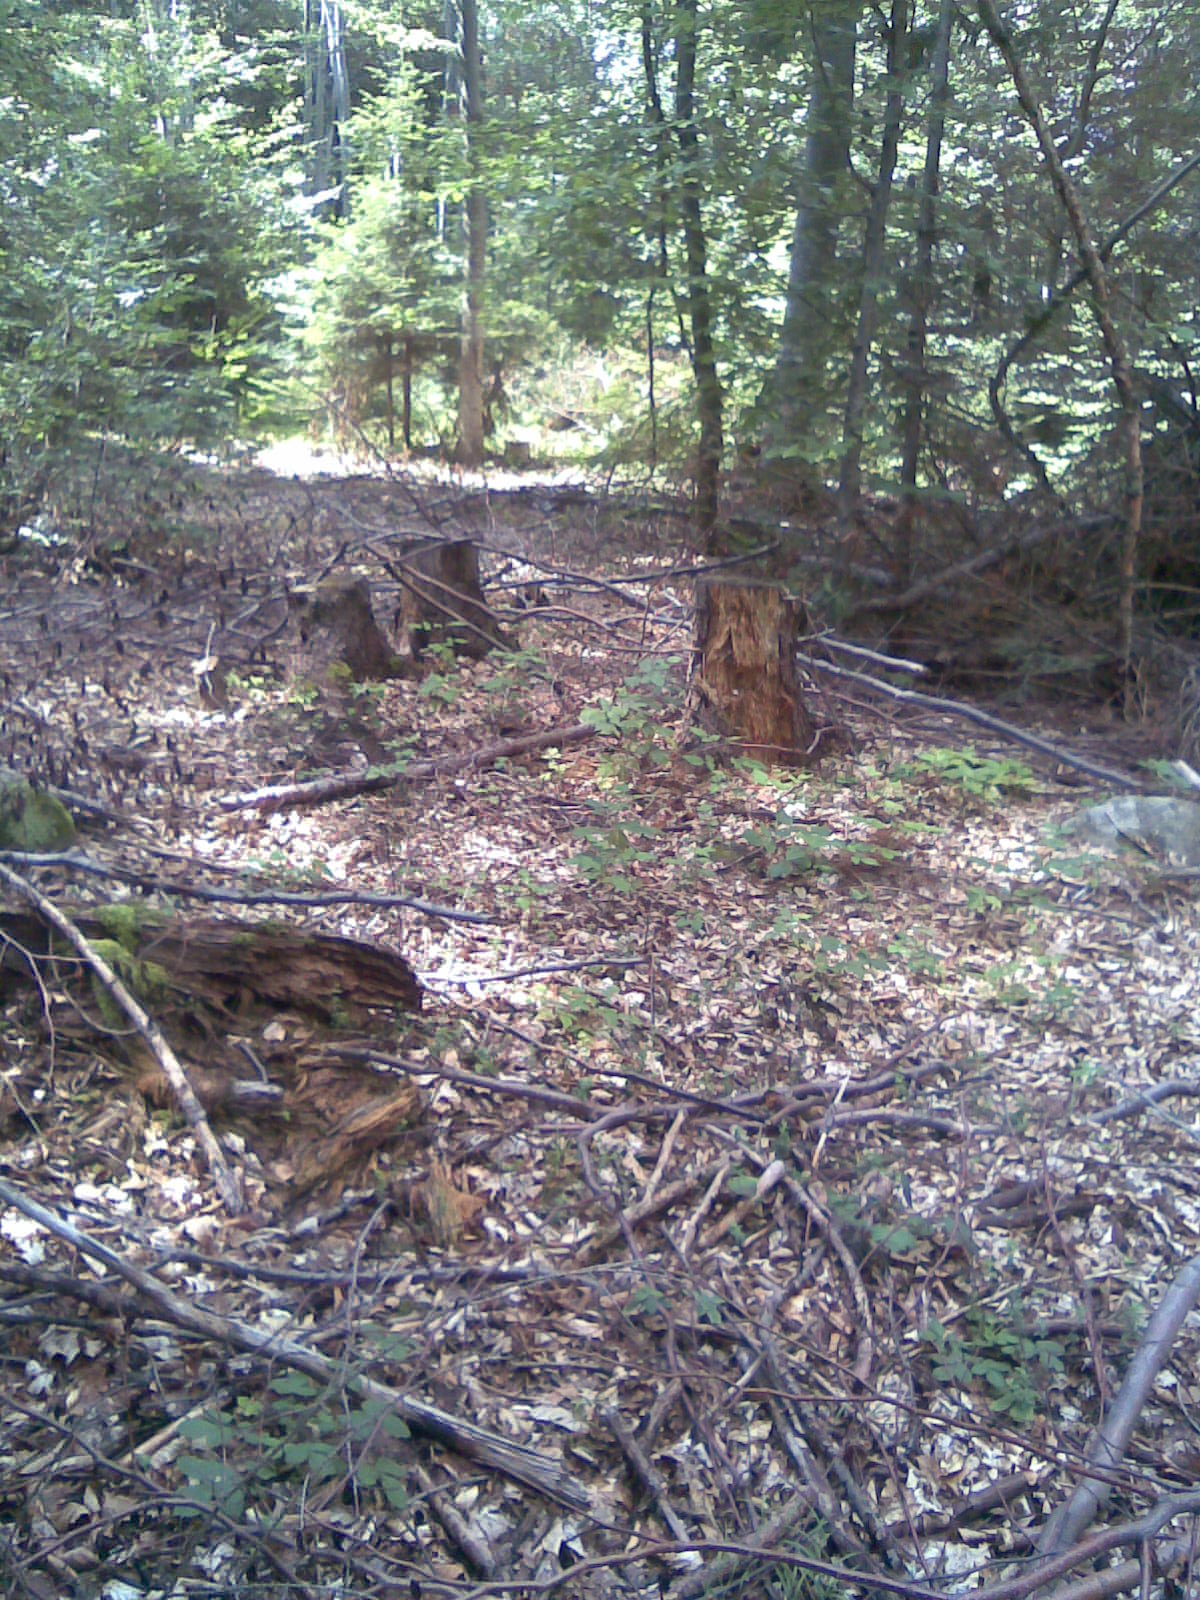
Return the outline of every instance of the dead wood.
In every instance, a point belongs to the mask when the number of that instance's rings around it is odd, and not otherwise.
[[[798,604],[775,584],[706,581],[697,584],[694,646],[697,668],[694,682],[717,733],[736,739],[746,752],[769,761],[801,766],[810,758],[815,742],[814,728],[801,699],[795,664],[801,614]]]
[[[855,603],[846,614],[848,618],[877,613],[897,613],[909,610],[933,594],[998,565],[1013,555],[1031,550],[1057,536],[1094,532],[1113,525],[1111,516],[1096,516],[1068,524],[1058,523],[1038,525],[994,544],[970,557],[959,560],[932,574],[911,584],[899,594],[874,597]]]
[[[339,665],[347,669],[355,682],[375,681],[399,675],[403,666],[386,641],[374,616],[368,582],[362,577],[335,576],[324,579],[312,594],[301,596],[301,635],[306,661],[306,670],[317,679],[328,679],[330,668]]]
[[[159,1018],[152,1025],[169,1058],[137,1027],[139,1044],[124,1049],[141,1095],[153,1105],[178,1104],[190,1126],[196,1124],[169,1062],[190,1059],[185,1081],[201,1117],[232,1125],[260,1159],[265,1175],[295,1200],[326,1185],[360,1182],[375,1151],[420,1120],[425,1101],[415,1084],[373,1071],[367,1061],[338,1057],[328,1049],[327,1030],[334,1025],[364,1025],[378,1013],[419,1010],[423,994],[407,960],[383,947],[275,923],[172,917],[123,906],[73,913],[76,930],[93,956],[85,957],[96,972],[96,942],[105,951],[116,942],[130,983],[147,988]],[[0,930],[39,959],[57,959],[52,941],[38,945],[34,919],[0,911]],[[251,1050],[239,1037],[274,1019],[280,1019]],[[167,1045],[164,1029],[178,1042]]]
[[[631,1432],[626,1428],[617,1412],[612,1407],[605,1407],[600,1413],[603,1420],[615,1437],[636,1479],[649,1494],[670,1534],[675,1540],[684,1541],[689,1537],[687,1527],[671,1502],[664,1481],[652,1464]]]
[[[493,649],[510,644],[483,599],[477,545],[467,538],[439,542],[408,554],[400,566],[388,562],[388,569],[403,587],[396,621],[404,632],[412,660],[418,662],[430,647],[445,643],[457,654],[479,659]]]
[[[0,880],[34,909],[38,918],[78,952],[121,1012],[128,1018],[162,1070],[182,1114],[193,1131],[215,1181],[224,1206],[231,1215],[240,1215],[244,1205],[240,1182],[230,1168],[208,1122],[208,1118],[189,1081],[186,1072],[158,1026],[76,924],[25,879],[0,862]]]
[[[585,1488],[548,1457],[535,1450],[409,1396],[364,1375],[348,1372],[342,1362],[325,1356],[284,1335],[268,1332],[238,1319],[210,1312],[170,1290],[152,1275],[1,1179],[0,1198],[81,1252],[118,1274],[159,1314],[178,1328],[307,1374],[316,1381],[373,1399],[388,1406],[413,1429],[578,1512],[590,1510],[590,1499]]]
[[[582,742],[595,736],[597,730],[589,724],[575,724],[565,727],[499,741],[478,750],[433,760],[417,760],[360,774],[340,774],[300,783],[275,785],[222,798],[217,803],[222,810],[257,809],[269,811],[295,806],[322,804],[363,794],[382,792],[407,782],[488,766],[502,759]]]
[[[76,852],[61,854],[34,854],[0,851],[0,858],[20,867],[55,867],[66,871],[133,884],[146,893],[159,893],[178,899],[247,906],[273,905],[309,909],[341,905],[362,905],[371,907],[409,909],[439,920],[489,925],[497,921],[493,917],[427,901],[423,898],[404,894],[381,894],[349,890],[306,893],[271,889],[231,888],[197,883],[145,873],[113,863],[106,863]]]
[[[1083,1476],[1070,1499],[1049,1519],[1038,1541],[1038,1552],[1051,1557],[1071,1547],[1112,1494],[1111,1473],[1123,1458],[1137,1422],[1157,1376],[1169,1357],[1173,1341],[1200,1297],[1200,1254],[1185,1265],[1161,1300],[1136,1349],[1126,1377],[1104,1421],[1087,1448],[1086,1460],[1106,1475]]]

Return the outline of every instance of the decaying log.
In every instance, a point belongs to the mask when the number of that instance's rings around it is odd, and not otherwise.
[[[0,881],[32,907],[39,922],[69,944],[82,957],[119,1011],[126,1017],[157,1062],[201,1148],[227,1211],[238,1216],[244,1208],[242,1189],[210,1127],[208,1119],[179,1060],[152,1017],[144,1009],[110,965],[99,954],[77,924],[20,875],[0,863]]]
[[[294,806],[323,804],[361,794],[378,793],[411,781],[489,766],[498,760],[587,741],[597,735],[593,724],[576,724],[503,740],[477,750],[437,759],[415,760],[367,773],[338,773],[305,782],[275,785],[224,797],[217,802],[220,808],[227,811],[250,808],[272,811]]]
[[[696,589],[695,649],[698,667],[696,685],[720,733],[734,737],[748,752],[767,761],[801,766],[809,759],[815,743],[814,727],[800,697],[795,660],[800,623],[800,607],[778,585],[750,582],[700,582]]]
[[[74,913],[80,951],[136,1027],[137,1036],[115,1036],[111,1048],[150,1104],[180,1106],[215,1169],[220,1152],[208,1119],[233,1126],[258,1157],[264,1175],[292,1200],[328,1184],[358,1182],[378,1149],[420,1120],[425,1099],[412,1081],[331,1054],[331,1030],[366,1026],[374,1015],[419,1010],[422,990],[404,957],[373,945],[275,923],[227,919],[166,917],[130,903]],[[29,913],[0,911],[0,931],[35,961],[58,961],[64,950]],[[85,1000],[61,1026],[71,1032],[94,1007]],[[114,974],[139,1014],[132,1013],[103,974]],[[54,986],[70,982],[70,968],[63,969]],[[28,966],[12,966],[13,973],[27,979]],[[56,922],[59,938],[71,938]]]
[[[403,586],[397,621],[404,630],[413,660],[419,660],[432,644],[446,643],[458,654],[478,659],[507,641],[484,600],[480,577],[477,546],[469,539],[463,538],[440,542],[408,554],[398,575]]]

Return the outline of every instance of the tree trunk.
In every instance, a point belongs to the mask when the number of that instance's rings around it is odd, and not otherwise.
[[[677,0],[676,132],[683,160],[680,198],[686,256],[693,367],[700,432],[695,483],[695,524],[706,549],[711,543],[717,518],[720,466],[723,447],[722,398],[712,334],[712,317],[705,234],[702,214],[699,139],[695,123],[695,73],[698,21],[696,0]]]
[[[830,316],[841,214],[838,192],[849,164],[859,0],[835,0],[835,4],[813,7],[811,27],[816,56],[806,122],[806,143],[798,187],[797,211],[791,247],[786,304],[776,365],[763,397],[768,416],[766,434],[769,451],[782,457],[801,452],[810,441],[814,419],[822,405],[825,388],[825,370],[834,331]]]
[[[956,0],[941,0],[935,46],[923,181],[918,214],[915,262],[911,285],[912,306],[907,337],[907,364],[904,381],[906,394],[900,478],[902,501],[897,530],[897,557],[903,583],[907,585],[913,577],[913,529],[926,381],[927,318],[931,295],[933,262],[937,236],[936,203],[940,185],[940,159],[949,89],[950,40]]]
[[[721,735],[734,737],[745,751],[766,761],[798,766],[806,763],[814,747],[814,728],[802,701],[796,676],[796,650],[801,608],[775,584],[698,582],[696,594],[695,647],[700,691],[709,711],[708,720]]]
[[[1111,313],[1107,275],[1071,179],[1065,169],[1034,90],[1017,55],[1010,31],[1002,22],[993,0],[979,0],[980,16],[1007,65],[1022,108],[1033,129],[1057,195],[1070,224],[1092,293],[1093,306],[1122,411],[1122,447],[1124,459],[1125,524],[1121,555],[1118,603],[1118,647],[1121,658],[1127,715],[1132,709],[1134,684],[1133,657],[1133,599],[1144,490],[1141,450],[1139,410],[1127,348]]]
[[[394,386],[395,353],[393,335],[387,334],[385,345],[386,418],[389,453],[395,454],[395,419]]]
[[[404,585],[398,619],[406,631],[412,658],[418,661],[431,644],[449,643],[456,653],[478,658],[507,641],[486,604],[481,587],[477,548],[469,539],[461,538],[430,546],[405,556],[402,578]]]
[[[486,261],[487,200],[479,179],[481,125],[483,118],[482,76],[476,0],[461,0],[461,50],[463,97],[466,115],[467,158],[470,177],[466,206],[467,262],[460,358],[457,458],[465,465],[477,466],[482,463],[484,447],[483,408],[483,303]]]
[[[411,426],[412,400],[413,343],[411,337],[406,336],[404,340],[404,357],[402,373],[402,435],[406,451],[411,452],[412,448]]]
[[[325,196],[336,189],[337,199],[324,201],[343,217],[347,210],[346,180],[348,151],[347,138],[350,109],[350,93],[342,12],[338,0],[304,0],[303,15],[304,47],[304,117],[309,163],[307,188],[310,195]]]
[[[843,431],[843,453],[838,496],[838,517],[842,556],[847,565],[851,558],[852,521],[861,495],[861,463],[868,384],[868,365],[878,314],[878,293],[884,267],[885,234],[903,114],[903,87],[901,76],[906,52],[908,0],[893,0],[887,48],[888,91],[886,96],[879,170],[868,213],[863,250],[863,275],[858,319],[851,359]]]

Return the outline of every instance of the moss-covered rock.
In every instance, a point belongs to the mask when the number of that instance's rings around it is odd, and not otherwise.
[[[0,772],[0,849],[36,854],[65,852],[73,846],[76,836],[72,817],[60,801],[29,783],[26,779],[10,772]]]

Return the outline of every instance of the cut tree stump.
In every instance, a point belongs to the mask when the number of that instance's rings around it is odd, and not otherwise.
[[[766,761],[797,766],[807,763],[815,746],[815,729],[801,699],[796,670],[796,651],[801,618],[801,606],[775,584],[748,582],[699,582],[696,593],[695,648],[698,666],[697,687],[709,713],[708,721],[715,731],[740,743],[745,751]]]
[[[412,658],[418,661],[431,644],[448,643],[456,653],[477,659],[508,642],[484,601],[481,585],[477,548],[471,540],[463,538],[438,543],[405,555],[402,593],[397,622],[405,630]]]
[[[361,577],[336,576],[325,579],[314,592],[303,597],[304,607],[300,632],[311,669],[324,676],[334,664],[346,668],[355,682],[374,681],[398,675],[403,672],[403,665],[387,644],[373,613],[368,583]]]

